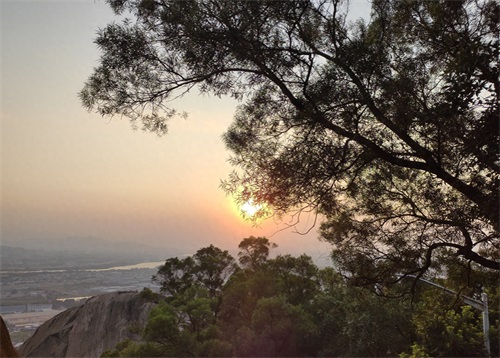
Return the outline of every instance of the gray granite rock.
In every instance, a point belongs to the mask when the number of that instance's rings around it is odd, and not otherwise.
[[[136,292],[116,292],[95,296],[86,301],[83,305],[71,308],[57,315],[39,327],[33,336],[26,341],[20,348],[21,355],[25,357],[99,357],[103,351],[114,348],[116,344],[128,338],[139,340],[139,336],[130,332],[130,327],[139,325],[144,326],[147,320],[148,313],[155,304],[142,297]]]

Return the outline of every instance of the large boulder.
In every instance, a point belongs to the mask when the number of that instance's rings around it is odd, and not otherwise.
[[[57,315],[39,327],[33,336],[26,341],[20,348],[21,355],[25,357],[99,357],[103,351],[114,348],[116,344],[128,338],[135,340],[141,339],[138,335],[131,332],[131,327],[145,325],[150,310],[155,304],[143,297],[138,292],[116,292],[92,297],[80,306],[71,308]]]

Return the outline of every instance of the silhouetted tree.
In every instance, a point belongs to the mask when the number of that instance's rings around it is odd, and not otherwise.
[[[292,304],[303,304],[309,302],[320,290],[320,271],[313,261],[311,257],[304,254],[298,257],[293,257],[290,255],[279,255],[274,259],[269,261],[269,271],[272,276],[276,277],[276,283],[280,288],[284,297],[286,297],[287,301]]]
[[[222,250],[212,245],[197,251],[193,257],[195,261],[195,267],[193,272],[198,282],[208,290],[210,297],[214,297],[219,293],[223,285],[232,274],[236,268],[236,260],[231,256],[227,250]]]
[[[374,0],[370,20],[351,22],[347,16],[347,2],[342,0],[244,1],[197,0],[179,1],[129,0],[107,0],[115,12],[132,14],[137,20],[109,25],[100,31],[96,42],[102,52],[101,60],[80,94],[84,106],[105,115],[126,115],[134,121],[140,118],[145,128],[161,134],[166,131],[166,120],[177,113],[168,106],[171,100],[197,86],[200,91],[218,96],[227,95],[244,101],[225,137],[226,145],[235,154],[231,162],[238,168],[224,184],[225,190],[238,194],[242,203],[249,199],[268,204],[277,215],[293,210],[314,210],[327,219],[321,228],[322,238],[334,244],[335,263],[361,284],[394,280],[394,272],[422,274],[431,267],[434,256],[450,253],[495,270],[500,270],[499,217],[499,137],[498,100],[500,92],[498,58],[499,4],[492,0]]]
[[[278,247],[275,243],[271,243],[267,238],[263,237],[257,237],[251,236],[242,240],[239,245],[240,252],[238,253],[240,265],[251,270],[255,270],[267,261],[270,251],[270,249]]]
[[[192,256],[181,259],[176,257],[167,259],[164,265],[161,266],[157,274],[153,276],[152,281],[161,285],[161,292],[170,295],[179,295],[196,284],[207,291],[211,299],[219,294],[223,285],[234,271],[237,268],[235,259],[231,256],[227,250],[222,250],[212,245],[207,247],[200,249]]]
[[[195,263],[193,259],[189,257],[182,259],[176,258],[170,258],[166,260],[164,265],[161,266],[156,274],[152,278],[152,282],[159,284],[161,286],[160,291],[165,294],[172,296],[177,295],[183,292],[194,284],[194,273],[193,271]]]

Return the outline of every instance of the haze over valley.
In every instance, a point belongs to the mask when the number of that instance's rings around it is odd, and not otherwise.
[[[108,241],[91,237],[82,237],[38,242],[29,248],[7,246],[2,243],[0,247],[0,312],[11,328],[14,344],[20,344],[33,333],[36,327],[62,310],[82,303],[89,297],[109,292],[122,291],[141,291],[145,286],[157,290],[151,282],[151,276],[157,272],[157,267],[161,265],[167,256],[181,254],[171,251],[134,243],[117,244]]]

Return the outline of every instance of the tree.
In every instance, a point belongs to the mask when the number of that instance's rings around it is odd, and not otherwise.
[[[418,345],[425,352],[431,356],[453,356],[482,357],[487,356],[484,347],[484,340],[479,322],[482,322],[474,313],[470,306],[462,306],[460,310],[448,310],[444,312],[438,310],[435,297],[428,307],[417,313],[413,319],[415,323],[417,332],[419,339],[422,343]]]
[[[300,306],[296,306],[286,302],[284,298],[276,295],[275,297],[263,298],[258,301],[257,305],[252,317],[252,326],[253,330],[256,334],[254,355],[267,357],[274,356],[284,357],[303,356],[314,356],[317,352],[318,347],[310,342],[314,342],[317,334],[317,328],[311,318]]]
[[[183,292],[194,284],[194,277],[193,270],[195,263],[193,259],[190,257],[183,259],[176,258],[170,258],[165,261],[165,264],[160,267],[157,274],[152,276],[152,281],[161,285],[160,291],[165,294],[172,296],[178,295]]]
[[[277,285],[281,286],[281,290],[289,303],[297,305],[307,303],[314,298],[315,295],[319,293],[320,285],[319,274],[319,270],[313,262],[311,257],[304,254],[298,257],[293,257],[290,255],[279,255],[274,259],[269,261],[269,271],[271,275],[276,277]]]
[[[498,274],[477,265],[471,265],[462,259],[456,257],[452,259],[447,258],[441,264],[446,275],[433,278],[434,282],[457,293],[456,295],[439,289],[421,281],[414,282],[418,285],[417,293],[414,297],[415,301],[415,310],[411,318],[416,330],[415,347],[426,352],[431,356],[482,356],[486,355],[483,332],[483,318],[480,311],[469,306],[459,295],[482,301],[482,292],[487,294],[489,317],[489,336],[491,352],[499,352],[500,337],[499,333],[500,323],[499,309],[500,279]]]
[[[252,316],[259,299],[264,298],[272,297],[280,294],[279,288],[276,284],[276,279],[271,272],[260,267],[257,271],[252,271],[250,275],[245,271],[241,270],[235,273],[228,282],[223,291],[223,298],[218,319],[220,320],[225,336],[229,337],[234,335],[238,335],[238,331],[243,327],[249,328],[251,325]],[[233,344],[236,348],[240,347],[242,342],[234,341]],[[242,351],[237,351],[238,355],[244,354]],[[246,352],[251,355],[251,352]],[[246,336],[248,332],[243,335]]]
[[[370,20],[350,21],[345,0],[243,1],[196,0],[186,1],[108,0],[115,13],[130,13],[136,20],[108,26],[99,32],[96,42],[102,52],[100,63],[80,93],[84,106],[105,115],[125,115],[135,123],[141,118],[145,129],[162,134],[166,131],[166,120],[178,113],[168,106],[171,100],[197,86],[200,91],[218,96],[228,95],[244,101],[225,137],[226,146],[234,153],[232,163],[238,168],[224,184],[226,190],[237,194],[241,203],[249,199],[267,204],[278,216],[290,211],[314,210],[326,219],[320,231],[324,239],[333,243],[336,264],[364,283],[394,281],[394,273],[422,274],[431,267],[435,256],[445,251],[494,270],[500,270],[499,217],[499,138],[498,99],[500,94],[498,58],[499,6],[495,0],[374,0]]]
[[[267,239],[251,237],[243,240],[239,248],[246,247],[251,249],[239,258],[249,258],[243,262],[244,269],[234,273],[223,289],[222,303],[218,317],[218,324],[223,332],[222,336],[231,343],[237,356],[313,356],[317,353],[319,344],[315,325],[305,307],[319,291],[315,275],[319,272],[309,256],[303,255],[297,258],[286,255],[267,260],[270,244]],[[259,259],[248,259],[255,256]]]
[[[260,266],[265,263],[268,258],[271,249],[277,247],[276,243],[271,243],[267,238],[263,237],[258,237],[250,236],[250,237],[243,239],[240,243],[238,247],[241,251],[238,253],[240,265],[244,267],[254,271]]]
[[[148,321],[144,331],[144,336],[149,342],[153,342],[159,345],[164,352],[162,353],[168,352],[168,355],[175,354],[182,345],[181,332],[179,328],[178,317],[173,307],[172,307],[163,301],[157,306],[153,308],[149,314]]]
[[[411,322],[411,311],[409,299],[398,298],[398,299],[383,297],[363,287],[356,287],[349,284],[349,283],[332,276],[332,271],[327,269],[321,273],[325,281],[323,291],[316,295],[311,306],[311,313],[321,335],[320,340],[320,356],[342,357],[393,357],[409,348],[412,342],[414,334]]]
[[[178,319],[177,324],[182,332],[190,332],[193,336],[193,340],[199,341],[202,337],[204,329],[205,330],[215,323],[215,316],[213,310],[214,305],[213,303],[214,299],[209,298],[207,290],[194,286],[193,286],[181,294],[176,296],[170,303],[176,312]]]
[[[167,259],[164,265],[161,266],[157,274],[153,276],[152,281],[160,284],[162,292],[172,296],[179,295],[194,285],[198,285],[206,289],[209,293],[210,298],[217,296],[225,282],[236,269],[236,263],[234,259],[227,250],[223,251],[215,246],[211,245],[208,247],[200,249],[191,257],[180,259],[176,257]]]
[[[211,245],[209,247],[203,248],[197,251],[193,257],[195,261],[195,268],[193,272],[198,282],[207,289],[211,298],[212,298],[219,294],[223,285],[229,278],[236,268],[236,264],[235,259],[231,256],[227,250],[223,251],[215,246]]]
[[[485,353],[480,312],[465,305],[459,295],[479,299],[481,292],[487,292],[489,300],[491,352],[498,352],[500,323],[499,317],[500,289],[498,274],[476,264],[472,265],[462,258],[445,255],[439,260],[441,275],[434,278],[437,283],[452,290],[445,291],[424,283],[407,279],[390,286],[377,285],[377,293],[364,287],[352,286],[352,282],[331,267],[319,269],[306,254],[296,257],[279,255],[273,259],[265,259],[253,269],[245,268],[232,272],[215,296],[211,296],[209,288],[199,281],[165,298],[146,289],[140,294],[158,304],[150,311],[146,326],[142,329],[135,325],[128,330],[141,334],[142,339],[137,341],[128,339],[118,344],[115,349],[104,352],[104,357],[226,356],[250,357],[261,356],[373,356],[382,357],[477,356]],[[224,252],[212,246],[197,251],[192,267],[206,267],[198,262],[211,262],[210,267],[217,267],[210,258],[224,256]],[[269,241],[246,238],[242,242],[270,245]],[[413,295],[400,297],[411,284],[415,286]],[[192,277],[196,277],[196,269],[192,269]]]

